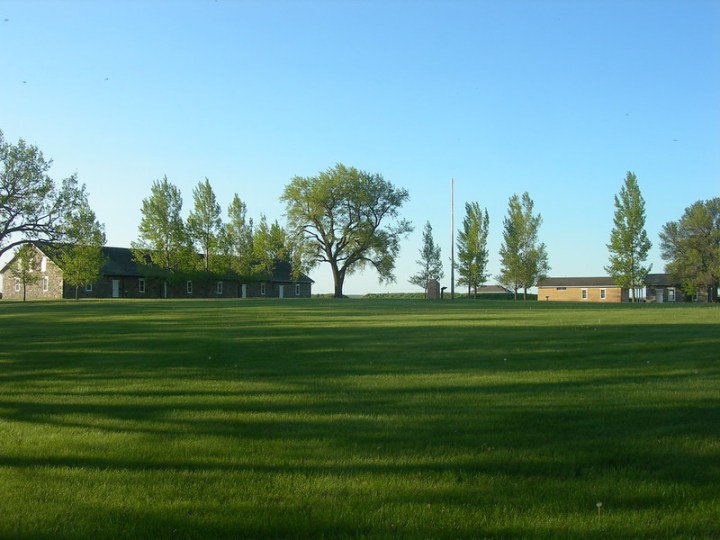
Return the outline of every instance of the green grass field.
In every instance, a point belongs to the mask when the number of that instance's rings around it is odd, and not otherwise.
[[[720,307],[692,305],[595,305],[477,301],[363,300],[313,301],[92,301],[44,303],[0,303],[0,538],[610,538],[720,538]]]

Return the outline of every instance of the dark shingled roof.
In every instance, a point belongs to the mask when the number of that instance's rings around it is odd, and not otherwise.
[[[664,273],[656,273],[654,274],[648,274],[645,281],[648,286],[657,286],[676,287],[680,287],[680,280],[674,279],[672,275]]]
[[[538,287],[616,287],[611,277],[607,276],[602,276],[598,277],[568,277],[546,278],[539,281]],[[648,274],[644,283],[649,286],[679,286],[678,280],[673,280],[671,275],[662,273]]]
[[[546,278],[538,282],[538,287],[611,287],[615,286],[611,277],[607,276],[601,276],[599,277],[568,277]]]
[[[139,270],[139,264],[133,260],[132,254],[132,250],[127,248],[107,247],[102,247],[102,254],[105,259],[101,272],[103,275],[114,276],[140,277],[143,275]]]
[[[286,261],[278,261],[274,263],[273,272],[273,280],[281,282],[283,281],[296,283],[294,282],[314,283],[313,280],[304,274],[300,274],[297,280],[292,278],[292,265]]]
[[[143,267],[134,260],[132,250],[128,248],[102,246],[102,255],[105,260],[101,270],[102,275],[109,276],[142,277],[147,274],[147,268]],[[279,261],[274,264],[272,276],[254,276],[254,280],[265,278],[272,281],[294,283],[315,283],[312,279],[303,273],[296,279],[292,279],[292,268],[290,263],[285,261]],[[50,258],[57,262],[60,252],[58,247],[44,242],[36,242],[37,247]],[[240,277],[231,272],[226,275],[227,279],[239,279]]]

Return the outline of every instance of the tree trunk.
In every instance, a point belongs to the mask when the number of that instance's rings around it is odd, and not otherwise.
[[[343,292],[343,284],[342,280],[337,280],[335,281],[334,292],[334,298],[342,298],[344,297]]]
[[[336,265],[332,264],[332,269],[334,284],[334,298],[343,298],[343,286],[344,282],[345,272],[338,269]]]

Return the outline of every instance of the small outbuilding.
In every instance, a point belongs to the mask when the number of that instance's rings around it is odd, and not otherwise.
[[[432,279],[427,281],[426,288],[426,298],[430,300],[439,300],[441,297],[441,292],[440,285],[439,281],[435,279]]]

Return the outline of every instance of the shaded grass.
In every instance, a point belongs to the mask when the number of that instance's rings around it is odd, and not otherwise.
[[[712,538],[720,535],[720,363],[720,310],[715,306],[620,306],[371,300],[313,301],[154,301],[0,304],[4,346],[0,352],[0,494],[0,537],[75,538],[317,537],[496,538],[540,537],[629,538]]]

